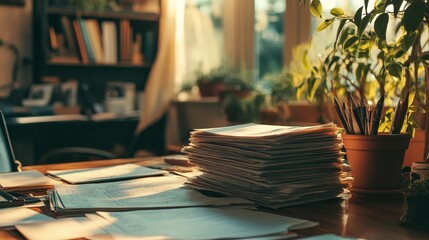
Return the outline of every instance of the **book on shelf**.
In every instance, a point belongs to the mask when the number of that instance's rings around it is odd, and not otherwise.
[[[156,52],[156,47],[155,49],[156,43],[156,39],[155,32],[152,30],[148,30],[143,33],[143,43],[144,41],[143,50],[143,58],[147,61],[151,62],[154,61]]]
[[[104,61],[104,54],[101,37],[101,31],[97,20],[95,19],[86,19],[88,20],[84,20],[86,27],[91,47],[93,51],[94,57],[94,59],[96,63],[103,63]]]
[[[57,51],[58,49],[58,44],[57,37],[54,27],[50,26],[48,30],[49,34],[50,49],[53,51]]]
[[[84,43],[88,56],[89,62],[94,63],[95,61],[95,59],[93,49],[91,43],[86,25],[83,19],[78,19],[75,21],[77,21],[80,27],[81,33],[83,37]]]
[[[131,28],[130,21],[126,19],[124,19],[120,21],[120,47],[119,45],[120,53],[120,61],[126,62],[130,62],[131,60],[132,45],[133,37],[133,29]]]
[[[75,32],[77,42],[81,59],[83,64],[89,63],[89,59],[88,54],[86,49],[85,44],[80,27],[80,26],[76,20],[71,24],[73,24],[73,28]]]
[[[142,34],[140,33],[136,33],[135,36],[135,40],[133,41],[132,48],[132,63],[136,64],[140,64],[143,62],[142,47]]]
[[[117,63],[117,30],[115,22],[111,21],[103,21],[101,25],[102,29],[102,38],[104,49],[103,47],[104,53],[104,62],[106,63],[110,63],[114,64]]]
[[[72,24],[70,20],[67,16],[61,16],[61,19],[60,19],[64,34],[68,49],[72,52],[77,53],[76,49],[76,45],[74,36]]]

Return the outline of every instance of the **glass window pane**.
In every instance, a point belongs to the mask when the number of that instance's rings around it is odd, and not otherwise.
[[[284,28],[283,28],[285,8],[285,1],[273,0],[259,0],[255,2],[255,44],[254,42],[255,50],[255,76],[257,80],[267,73],[279,71],[283,68],[283,56],[284,34]]]

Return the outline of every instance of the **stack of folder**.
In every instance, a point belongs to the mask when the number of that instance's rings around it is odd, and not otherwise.
[[[199,166],[204,173],[189,180],[188,185],[196,189],[214,191],[225,195],[246,198],[260,205],[271,208],[277,208],[335,198],[344,190],[340,180],[342,159],[341,140],[337,133],[337,126],[331,123],[322,125],[301,127],[249,124],[207,129],[201,129],[191,132],[189,145],[182,150],[189,154],[189,160]]]

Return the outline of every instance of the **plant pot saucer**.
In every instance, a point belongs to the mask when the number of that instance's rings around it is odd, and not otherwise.
[[[394,190],[396,189],[390,190],[372,190],[362,189],[351,187],[349,189],[351,193],[352,199],[358,199],[379,200],[388,200],[386,199],[393,200],[398,199],[403,199],[403,195],[400,189]]]

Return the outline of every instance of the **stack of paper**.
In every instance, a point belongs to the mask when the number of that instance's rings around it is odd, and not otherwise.
[[[202,189],[214,191],[230,196],[236,196],[245,198],[267,207],[276,208],[334,198],[344,190],[339,180],[342,155],[340,148],[341,139],[336,133],[337,127],[333,123],[315,126],[300,127],[248,124],[218,128],[196,130],[191,133],[190,144],[182,150],[189,154],[190,161],[198,165],[202,169],[203,174],[195,178],[190,179],[189,185],[197,189]]]
[[[250,207],[251,202],[247,200],[235,198],[230,198],[208,197],[195,190],[183,187],[187,179],[179,176],[169,176],[151,177],[125,181],[79,185],[62,185],[54,187],[54,191],[48,192],[51,210],[59,213],[72,212],[92,212],[96,210],[123,210],[180,207],[203,206],[215,206],[238,205],[243,204]]]
[[[6,190],[15,191],[33,190],[40,189],[45,189],[52,188],[54,185],[61,184],[61,182],[52,179],[35,170],[19,172],[4,173],[0,174],[0,187]]]

